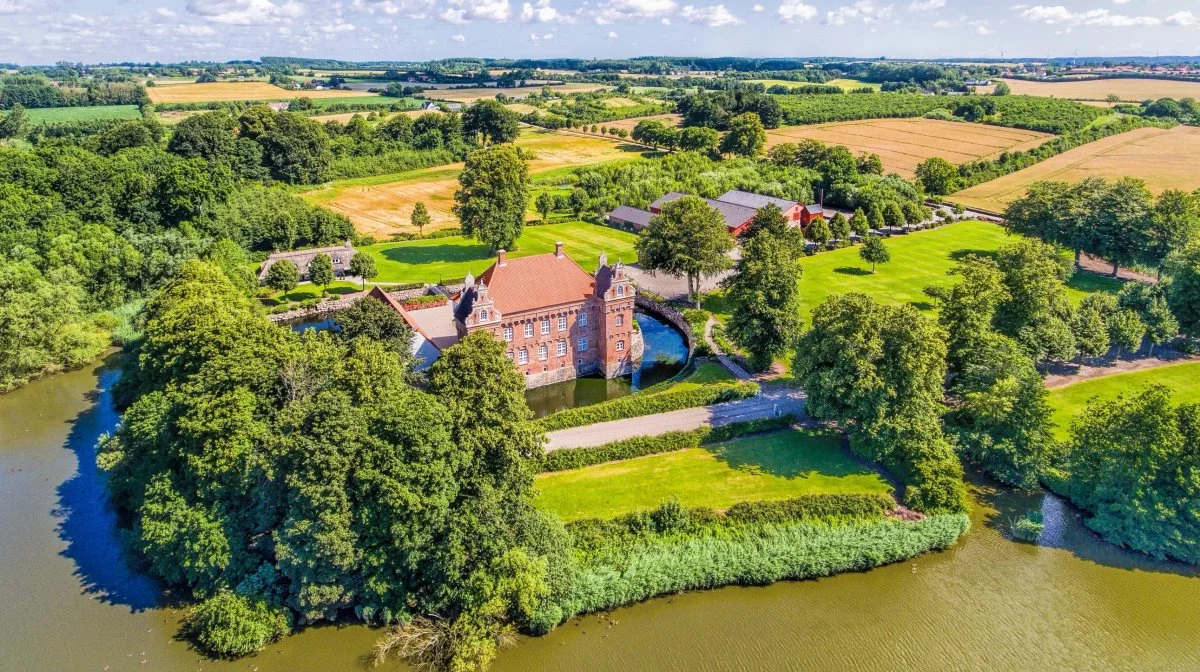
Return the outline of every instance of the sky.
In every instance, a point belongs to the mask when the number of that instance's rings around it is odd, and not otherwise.
[[[1001,0],[730,0],[709,4],[710,0],[283,0],[0,0],[0,62],[43,64],[57,61],[108,62],[254,59],[263,55],[372,60],[423,60],[461,56],[508,58],[601,58],[655,55],[700,56],[833,56],[898,58],[1095,56],[1200,54],[1200,0],[1062,0],[1063,4],[1009,4]]]

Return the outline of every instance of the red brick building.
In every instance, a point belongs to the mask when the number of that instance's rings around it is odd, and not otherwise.
[[[635,291],[621,263],[610,265],[602,254],[596,276],[589,274],[564,253],[562,243],[557,243],[555,253],[510,259],[501,250],[495,263],[476,280],[468,276],[464,290],[454,300],[454,315],[461,335],[484,329],[506,344],[507,354],[526,378],[526,387],[535,387],[596,373],[611,378],[632,373],[632,353],[641,350],[633,341],[641,336],[633,329]]]

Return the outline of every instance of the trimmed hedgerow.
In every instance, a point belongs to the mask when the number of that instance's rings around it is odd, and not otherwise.
[[[779,524],[807,520],[821,520],[826,521],[850,519],[859,520],[879,518],[896,508],[895,499],[883,494],[824,494],[771,502],[743,502],[732,505],[724,514],[729,522],[745,524]]]
[[[778,417],[734,423],[716,428],[701,428],[685,431],[674,431],[655,436],[636,437],[592,447],[558,450],[543,455],[538,471],[543,473],[570,470],[603,463],[677,451],[725,441],[742,436],[765,432],[790,426],[796,422],[795,416],[787,415]]]
[[[650,395],[638,394],[584,407],[566,410],[535,421],[541,431],[553,431],[615,420],[637,417],[747,398],[756,395],[760,389],[756,384],[749,382],[732,382],[708,385],[699,388],[676,391],[668,391]]]

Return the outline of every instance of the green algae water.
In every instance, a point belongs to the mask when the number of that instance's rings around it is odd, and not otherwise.
[[[1200,576],[1191,568],[1155,562],[1101,542],[1082,527],[1075,513],[1054,498],[976,485],[973,529],[951,550],[864,573],[754,588],[737,587],[668,597],[571,621],[544,638],[525,638],[501,655],[492,670],[507,672],[538,670],[655,672],[669,670],[1200,670]],[[367,656],[377,632],[362,626],[312,628],[271,646],[255,656],[232,662],[206,660],[174,638],[181,612],[160,585],[128,565],[119,550],[117,517],[106,503],[103,476],[95,469],[95,440],[117,422],[109,394],[117,372],[99,364],[89,369],[51,377],[0,397],[0,670],[40,672],[129,671],[355,672],[372,669]],[[1048,525],[1038,545],[1015,543],[1002,536],[1010,521],[1031,508],[1042,508]],[[394,662],[374,670],[406,670]]]

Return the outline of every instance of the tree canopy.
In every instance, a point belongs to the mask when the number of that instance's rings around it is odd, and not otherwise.
[[[453,212],[460,220],[463,232],[494,249],[513,249],[524,228],[526,210],[529,200],[529,181],[528,166],[512,145],[501,145],[475,151],[468,158],[464,168],[459,175],[459,189],[455,192]]]
[[[727,254],[734,248],[734,242],[725,225],[723,216],[701,199],[693,196],[686,196],[664,205],[660,214],[652,218],[649,225],[640,235],[636,245],[640,265],[649,272],[661,271],[673,276],[687,278],[689,293],[699,308],[701,279],[729,268],[734,264]]]

